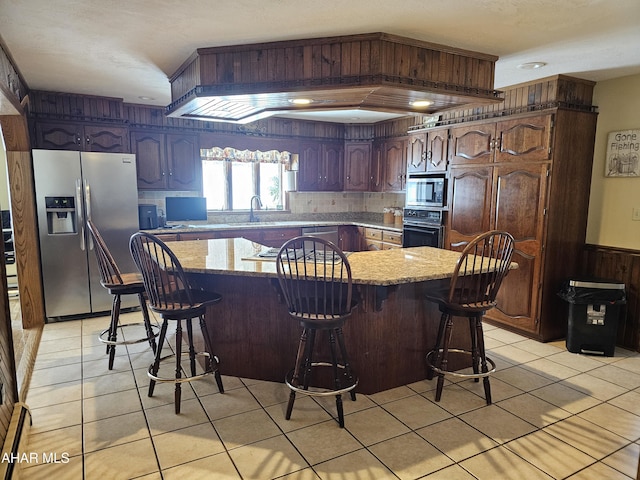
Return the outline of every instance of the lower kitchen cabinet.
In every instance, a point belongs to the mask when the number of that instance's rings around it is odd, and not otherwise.
[[[383,250],[402,247],[402,234],[395,231],[377,228],[367,227],[359,227],[362,235],[362,250]]]

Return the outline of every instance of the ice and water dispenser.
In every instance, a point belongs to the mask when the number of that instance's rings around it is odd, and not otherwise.
[[[75,198],[71,197],[45,197],[45,201],[46,209],[48,234],[52,235],[59,234],[73,234],[77,233]]]

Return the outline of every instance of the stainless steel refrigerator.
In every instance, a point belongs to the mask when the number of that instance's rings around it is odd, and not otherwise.
[[[86,228],[86,221],[89,217],[95,223],[122,272],[134,272],[136,268],[129,252],[128,244],[130,236],[138,230],[138,202],[135,155],[125,154],[47,150],[32,150],[46,316],[53,318],[110,311],[112,298],[100,283],[100,277],[93,242]],[[125,295],[122,299],[122,307],[131,307],[137,305],[137,299]]]

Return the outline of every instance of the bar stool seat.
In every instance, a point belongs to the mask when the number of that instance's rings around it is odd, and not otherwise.
[[[152,351],[156,353],[156,343],[155,339],[159,333],[159,327],[150,321],[146,300],[144,296],[145,290],[142,278],[139,273],[121,273],[99,231],[92,220],[87,220],[87,228],[91,235],[94,246],[94,250],[101,276],[101,284],[113,298],[111,313],[111,319],[109,327],[101,332],[98,337],[99,341],[106,344],[106,352],[109,356],[108,365],[109,370],[113,369],[116,347],[118,345],[128,345],[146,342],[150,344]],[[120,324],[119,319],[121,307],[121,295],[137,295],[143,316],[143,322]],[[118,339],[118,331],[133,327],[139,328],[143,324],[147,336],[128,339]]]
[[[435,346],[425,357],[428,368],[427,378],[432,379],[434,374],[438,376],[435,400],[440,402],[446,375],[478,381],[482,378],[487,406],[492,403],[489,375],[495,372],[495,362],[486,356],[483,333],[482,319],[485,313],[496,305],[496,297],[503,280],[510,268],[514,245],[514,239],[509,233],[495,230],[479,235],[464,248],[455,268],[449,287],[445,289],[428,293],[426,299],[438,303],[439,309],[442,313]],[[450,347],[455,317],[467,318],[469,322],[471,350]],[[471,358],[472,373],[449,370],[449,353],[466,355]]]
[[[276,260],[279,283],[291,317],[301,324],[302,330],[294,366],[284,377],[290,392],[285,419],[290,420],[297,393],[317,397],[335,396],[339,427],[344,428],[344,418],[342,395],[349,393],[352,401],[356,400],[355,389],[359,381],[351,369],[343,333],[343,326],[357,304],[353,299],[352,290],[351,269],[346,255],[334,244],[321,238],[306,236],[291,239],[282,246]],[[329,353],[320,354],[316,351],[316,337],[319,332],[327,341]]]
[[[207,307],[218,303],[223,298],[218,293],[206,291],[192,287],[188,281],[180,263],[175,255],[163,241],[148,232],[140,232],[133,235],[130,240],[130,249],[132,256],[142,275],[146,292],[149,298],[149,308],[162,318],[158,346],[154,362],[150,366],[147,373],[150,380],[148,396],[153,396],[156,383],[175,383],[174,395],[175,413],[180,414],[181,398],[181,383],[202,379],[213,374],[220,393],[224,393],[219,367],[219,358],[211,353],[210,339],[204,317]],[[174,355],[162,356],[162,349],[165,344],[169,321],[176,321]],[[192,321],[194,318],[198,318],[205,344],[205,352],[196,352],[194,343]],[[187,352],[189,363],[188,374],[184,373],[182,362],[183,332],[182,321],[186,321],[187,335]],[[175,355],[175,374],[171,377],[159,375],[161,363]],[[205,358],[205,367],[201,373],[197,373],[196,360],[198,356]]]

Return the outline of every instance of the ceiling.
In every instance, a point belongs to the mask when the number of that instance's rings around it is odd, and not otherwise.
[[[382,32],[498,56],[495,71],[495,89],[556,74],[566,74],[593,81],[600,81],[640,73],[640,0],[401,0],[395,3],[384,0],[179,0],[0,0],[0,34],[29,88],[33,89],[123,98],[125,102],[164,106],[171,103],[169,78],[197,48],[376,32]],[[368,123],[390,118],[386,113],[358,110],[336,113],[302,114],[305,118],[352,123]],[[517,66],[529,62],[546,62],[544,68],[525,70]]]

